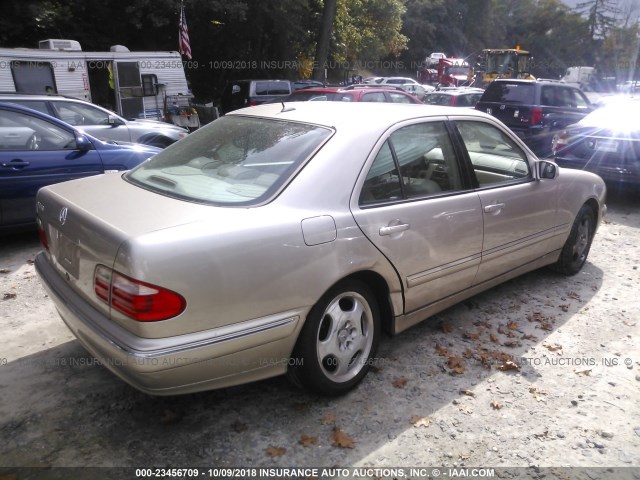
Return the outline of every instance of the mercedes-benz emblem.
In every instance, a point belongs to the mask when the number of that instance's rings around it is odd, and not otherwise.
[[[64,225],[66,221],[67,217],[68,211],[67,207],[63,207],[60,212],[59,215],[59,220],[61,225]]]

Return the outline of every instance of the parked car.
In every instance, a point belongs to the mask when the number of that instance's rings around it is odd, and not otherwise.
[[[286,100],[295,102],[300,101],[331,101],[354,102],[374,102],[397,103],[409,103],[420,104],[422,102],[412,95],[398,87],[363,84],[357,84],[344,87],[333,87],[307,88],[294,91]]]
[[[474,108],[476,104],[483,94],[484,90],[475,88],[456,88],[454,89],[443,89],[426,93],[423,99],[423,103],[433,105]]]
[[[361,381],[373,363],[381,331],[396,334],[463,299],[523,273],[549,264],[567,275],[581,270],[604,211],[605,186],[601,178],[585,171],[560,170],[554,162],[539,160],[501,122],[481,112],[436,106],[329,102],[301,102],[294,104],[267,104],[230,113],[164,150],[129,173],[84,179],[44,188],[38,193],[40,228],[44,249],[35,262],[41,280],[67,325],[85,347],[118,376],[146,393],[165,395],[201,391],[288,373],[294,382],[320,394],[341,395]]]
[[[323,87],[326,85],[322,82],[318,81],[309,79],[304,79],[306,80],[300,80],[292,82],[291,81],[293,89],[294,90],[316,87]]]
[[[519,136],[540,156],[548,156],[552,154],[552,146],[559,132],[569,125],[577,122],[593,110],[591,103],[582,91],[575,87],[556,81],[543,80],[497,79],[490,83],[475,108],[492,115],[501,120]]]
[[[412,78],[404,77],[385,77],[377,84],[382,85],[391,85],[400,87],[409,93],[421,100],[427,92],[435,90],[435,87],[431,85],[422,85]]]
[[[137,165],[160,150],[156,148],[140,145],[115,145],[104,143],[54,118],[20,106],[0,103],[0,229],[5,230],[13,230],[34,225],[36,216],[36,192],[43,186],[92,175],[129,169]],[[93,192],[96,198],[104,198],[102,193]]]
[[[81,100],[55,95],[10,94],[0,94],[0,102],[16,104],[27,107],[57,118],[97,138],[108,141],[140,143],[161,148],[165,147],[187,136],[189,130],[172,124],[153,120],[137,119],[126,120],[115,113],[99,106]]]
[[[256,105],[286,97],[292,93],[293,87],[290,81],[286,80],[234,80],[227,83],[223,91],[221,102],[221,109],[223,114],[242,108]]]
[[[554,147],[554,158],[558,164],[565,166],[594,172],[613,185],[621,185],[626,184],[640,186],[640,125],[637,120],[640,116],[640,98],[622,98],[607,104],[589,114],[580,121],[561,132]]]

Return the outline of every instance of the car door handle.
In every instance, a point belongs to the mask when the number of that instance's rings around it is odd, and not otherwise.
[[[484,211],[485,213],[489,213],[498,214],[505,207],[505,203],[496,203],[494,204],[488,205],[484,207]]]
[[[401,224],[397,225],[383,227],[380,227],[379,231],[379,235],[383,236],[390,235],[404,231],[409,229],[411,225],[407,224]]]
[[[3,163],[0,165],[4,168],[22,168],[26,167],[30,165],[30,162],[19,160],[11,160],[13,161]]]

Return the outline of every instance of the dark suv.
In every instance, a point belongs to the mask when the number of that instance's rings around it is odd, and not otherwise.
[[[593,110],[591,103],[580,89],[557,81],[541,80],[497,79],[488,86],[475,108],[492,115],[500,120],[525,141],[532,150],[540,156],[550,156],[555,137],[567,126],[577,122]]]
[[[259,104],[285,97],[291,94],[293,90],[291,82],[287,80],[235,80],[227,83],[222,93],[221,104],[222,113],[227,113],[234,110]]]

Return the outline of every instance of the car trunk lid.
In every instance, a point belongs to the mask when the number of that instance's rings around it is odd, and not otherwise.
[[[111,314],[107,303],[99,300],[94,291],[94,277],[97,266],[102,265],[112,268],[121,245],[132,237],[197,221],[207,207],[200,205],[192,205],[186,209],[175,200],[148,192],[125,181],[120,175],[108,174],[50,186],[40,190],[37,197],[38,225],[44,234],[49,258],[52,265],[74,290],[97,309],[107,315]],[[100,192],[111,192],[107,196]],[[126,213],[135,211],[135,215]]]

